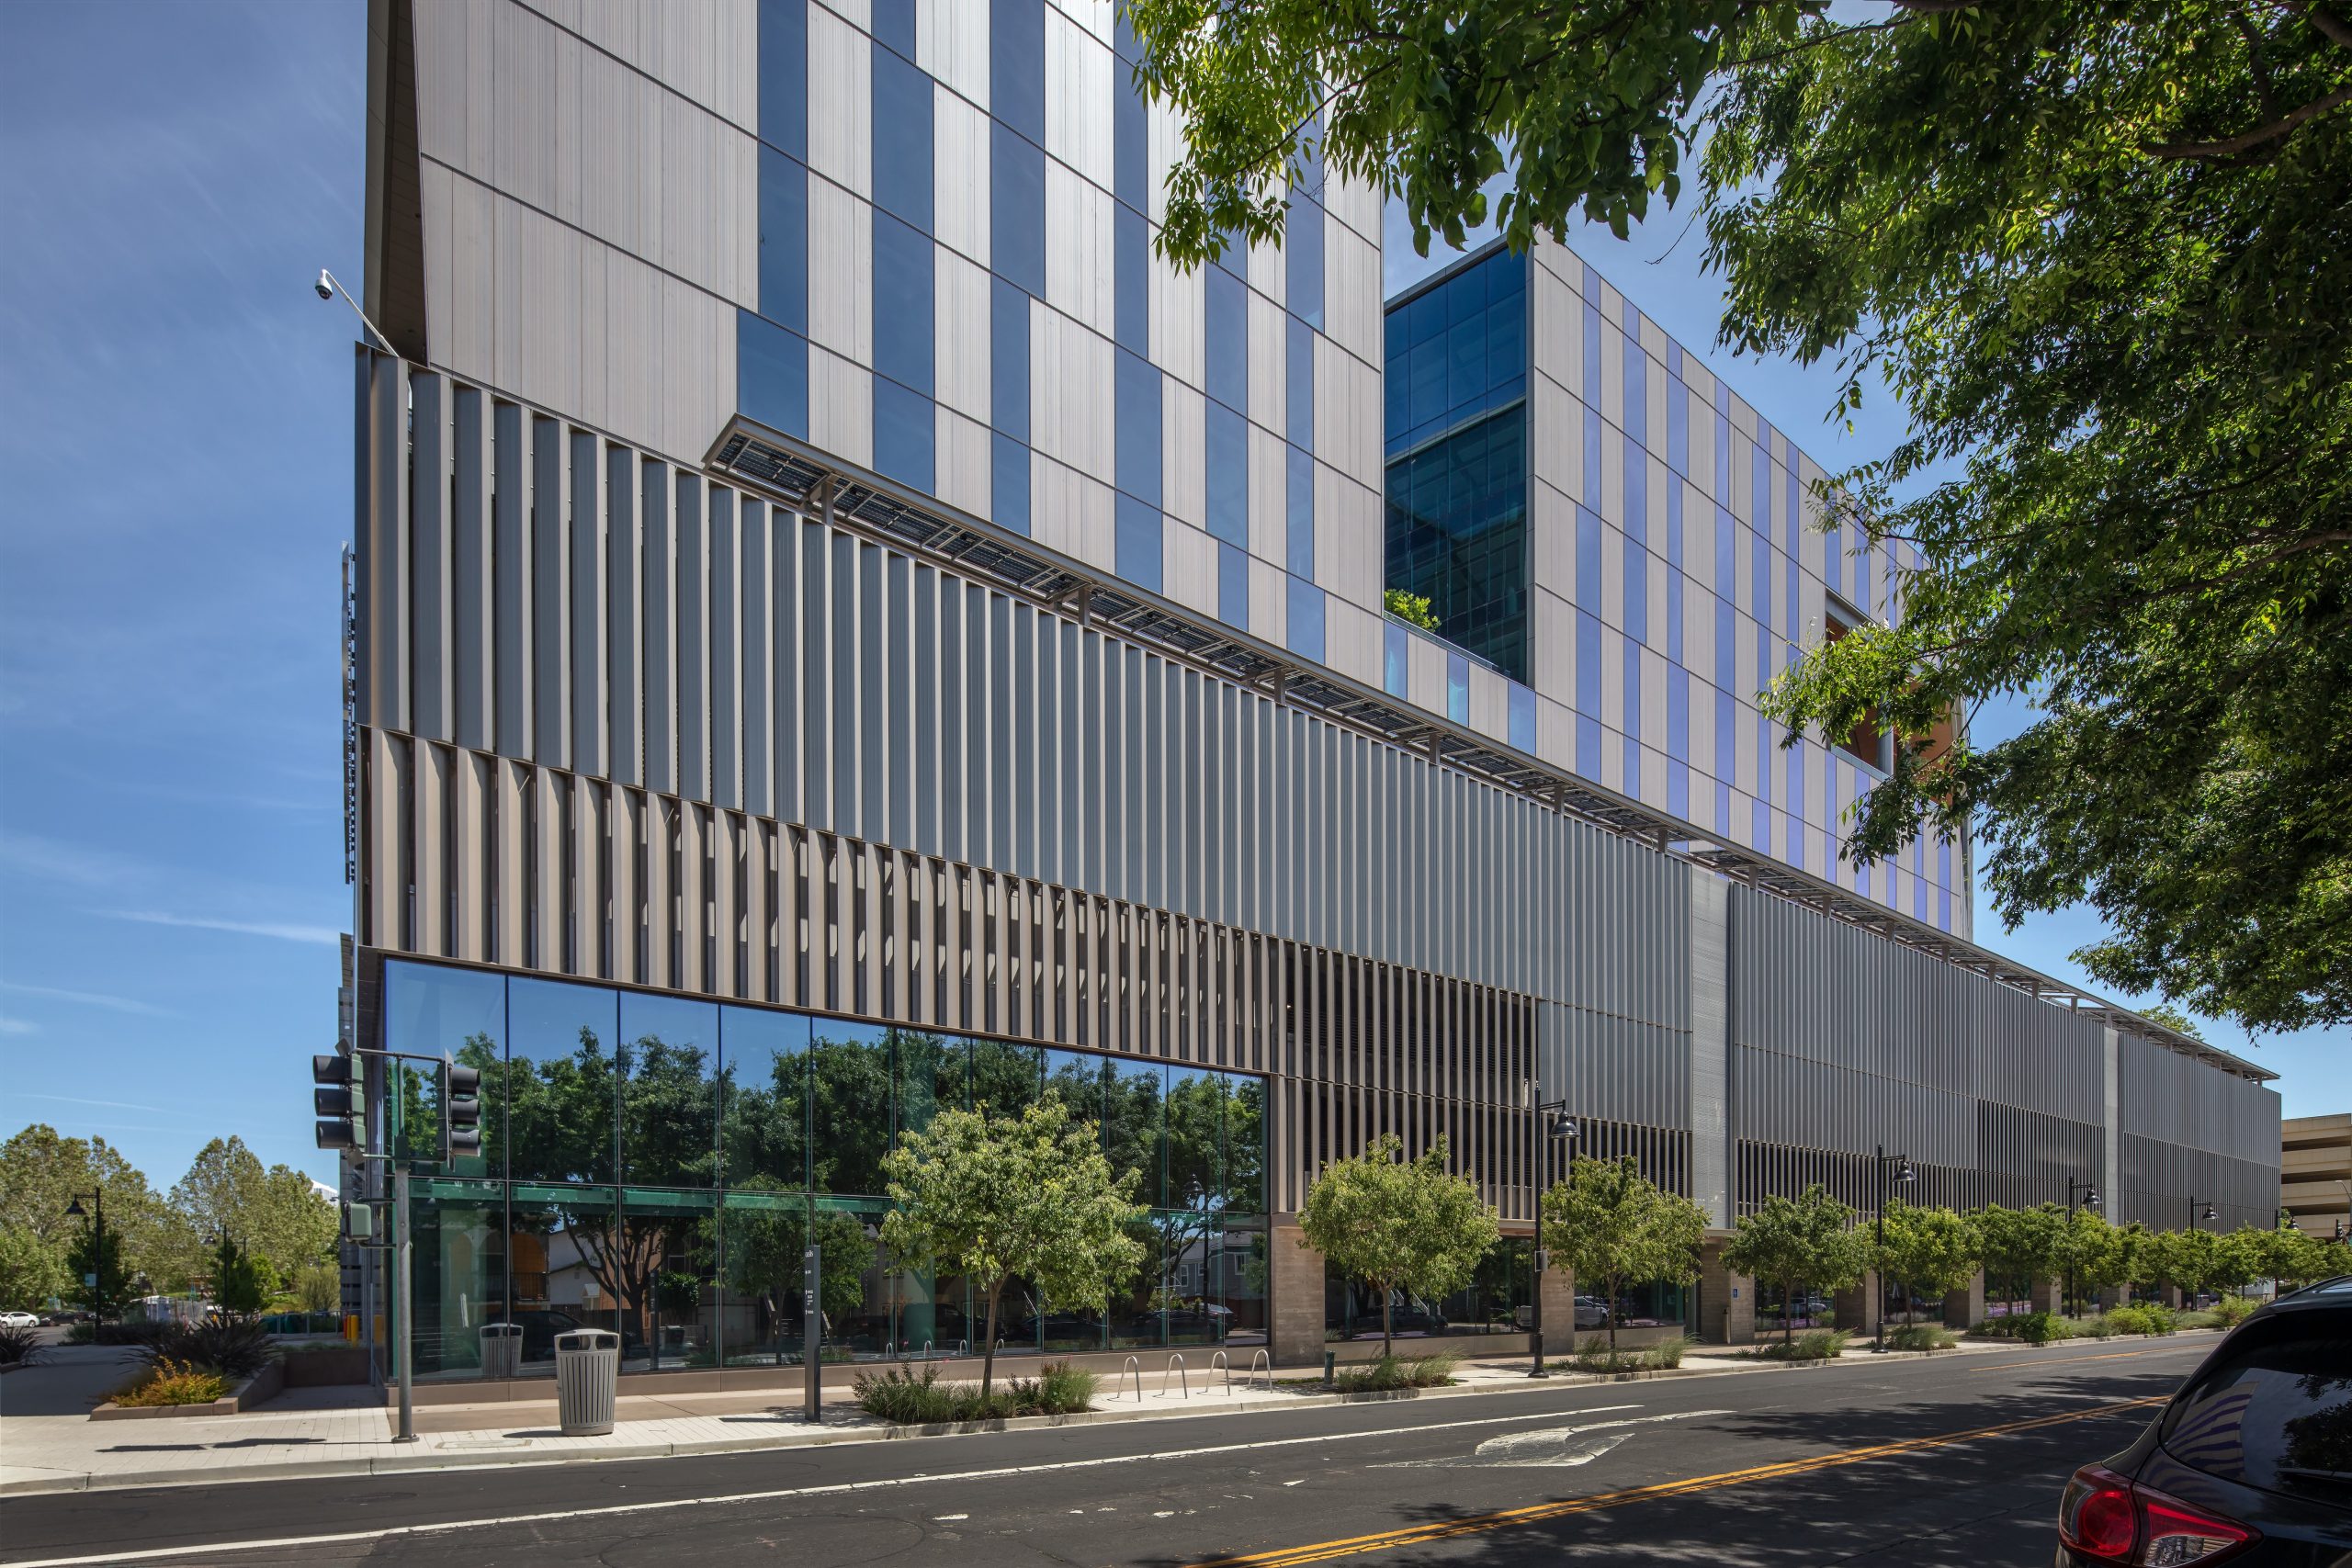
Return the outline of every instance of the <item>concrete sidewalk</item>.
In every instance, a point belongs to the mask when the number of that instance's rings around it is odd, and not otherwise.
[[[805,1421],[797,1385],[736,1393],[621,1397],[614,1432],[601,1437],[564,1438],[553,1398],[416,1407],[416,1441],[394,1442],[395,1418],[375,1389],[295,1389],[243,1415],[131,1422],[91,1422],[85,1411],[130,1372],[118,1353],[72,1347],[76,1352],[0,1379],[0,1495],[738,1451],[887,1440],[961,1431],[1171,1418],[1339,1404],[1348,1396],[1318,1393],[1299,1371],[1278,1388],[1193,1377],[1189,1391],[1147,1372],[1140,1399],[1132,1376],[1118,1389],[1105,1382],[1091,1413],[953,1427],[896,1428],[859,1413],[849,1388],[827,1389],[823,1422]],[[1555,1372],[1547,1382],[1528,1378],[1526,1358],[1488,1356],[1461,1364],[1454,1387],[1419,1392],[1420,1398],[1476,1396],[1611,1381],[1585,1374]],[[1681,1370],[1637,1377],[1754,1375],[1793,1370],[1723,1347],[1692,1346]],[[2000,1354],[2019,1348],[2004,1342],[1963,1342],[1964,1350],[1939,1354]],[[1872,1359],[1862,1345],[1848,1349],[1848,1361]],[[965,1361],[950,1371],[959,1380],[978,1368]]]

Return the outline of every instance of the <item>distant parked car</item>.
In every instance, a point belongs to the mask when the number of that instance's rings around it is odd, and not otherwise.
[[[1580,1330],[1606,1327],[1608,1316],[1608,1304],[1599,1297],[1580,1294],[1574,1299],[1574,1326]]]
[[[23,1311],[10,1311],[0,1314],[0,1327],[21,1328],[34,1328],[41,1325],[40,1318],[33,1313]]]

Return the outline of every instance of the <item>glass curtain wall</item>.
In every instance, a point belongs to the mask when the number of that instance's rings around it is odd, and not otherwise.
[[[813,1310],[828,1359],[975,1354],[987,1331],[985,1294],[962,1279],[882,1256],[882,1159],[899,1134],[923,1131],[942,1110],[978,1107],[1007,1115],[1050,1097],[1097,1128],[1114,1169],[1134,1175],[1147,1262],[1101,1312],[1054,1309],[1019,1279],[1002,1292],[996,1333],[1000,1352],[1265,1342],[1264,1082],[1255,1077],[654,994],[398,961],[386,964],[382,1045],[394,1051],[456,1057],[483,1071],[482,1152],[448,1168],[439,1164],[437,1080],[424,1063],[399,1080],[396,1132],[413,1175],[418,1372],[424,1377],[480,1376],[484,1324],[520,1325],[525,1374],[551,1374],[555,1336],[579,1325],[617,1330],[627,1371],[797,1364]],[[819,1301],[805,1300],[802,1257],[811,1238],[823,1249]]]

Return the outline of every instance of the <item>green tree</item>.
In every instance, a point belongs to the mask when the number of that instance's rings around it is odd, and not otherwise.
[[[308,1175],[283,1164],[266,1168],[238,1135],[209,1141],[168,1197],[177,1221],[178,1247],[194,1256],[188,1272],[206,1272],[211,1257],[210,1240],[226,1232],[242,1239],[240,1245],[271,1270],[272,1279],[289,1276],[302,1266],[322,1260],[334,1250],[340,1220],[334,1201],[317,1191]]]
[[[2126,1284],[2130,1279],[2136,1237],[2132,1232],[2112,1225],[2098,1212],[2086,1208],[2075,1211],[2063,1235],[2060,1260],[2074,1291],[2092,1294]]]
[[[1072,1122],[1060,1100],[1029,1103],[1017,1118],[955,1109],[940,1111],[926,1130],[908,1132],[882,1161],[888,1193],[899,1206],[885,1219],[881,1239],[892,1257],[960,1273],[984,1294],[988,1305],[981,1393],[990,1390],[1002,1292],[1016,1275],[1035,1287],[1042,1308],[1104,1310],[1111,1292],[1133,1278],[1145,1255],[1132,1230],[1142,1211],[1133,1201],[1138,1175],[1114,1173],[1103,1151],[1098,1124]]]
[[[220,1312],[235,1319],[257,1314],[266,1303],[273,1287],[266,1262],[247,1253],[233,1237],[223,1232],[212,1252],[210,1260],[213,1304]]]
[[[1577,1281],[1595,1281],[1604,1285],[1610,1350],[1615,1352],[1619,1299],[1627,1281],[1655,1280],[1686,1283],[1696,1277],[1706,1218],[1697,1204],[1648,1180],[1631,1156],[1606,1162],[1579,1156],[1566,1177],[1544,1194],[1541,1205],[1543,1245],[1568,1265]]]
[[[2191,1039],[2202,1041],[2204,1037],[2196,1021],[2179,1009],[2162,1003],[2143,1006],[2137,1010],[2143,1016]]]
[[[0,1145],[0,1235],[6,1235],[36,1277],[53,1268],[58,1278],[67,1276],[66,1255],[86,1222],[68,1217],[67,1211],[78,1194],[87,1211],[91,1192],[104,1190],[107,1232],[119,1239],[123,1265],[131,1273],[146,1272],[160,1287],[175,1288],[187,1281],[175,1250],[168,1212],[141,1173],[101,1138],[67,1138],[47,1124],[32,1123]]]
[[[1430,599],[1425,595],[1415,595],[1405,590],[1390,587],[1385,591],[1384,605],[1389,615],[1403,622],[1424,630],[1434,632],[1440,629],[1440,621],[1432,611]]]
[[[1433,1301],[1461,1289],[1474,1274],[1481,1257],[1500,1235],[1494,1211],[1480,1198],[1474,1179],[1447,1173],[1448,1141],[1441,1137],[1419,1158],[1405,1159],[1401,1139],[1390,1134],[1375,1139],[1359,1157],[1329,1162],[1309,1185],[1299,1213],[1303,1245],[1320,1252],[1328,1268],[1371,1286],[1382,1303],[1385,1355],[1393,1354],[1393,1294],[1399,1291]]]
[[[1791,1340],[1798,1287],[1832,1292],[1848,1287],[1861,1278],[1867,1263],[1861,1239],[1850,1227],[1853,1214],[1816,1182],[1795,1200],[1772,1194],[1755,1212],[1740,1217],[1723,1257],[1727,1270],[1779,1284],[1782,1292],[1784,1342]]]
[[[2181,1291],[2185,1298],[2191,1298],[2212,1284],[2221,1267],[2220,1240],[2211,1232],[2192,1229],[2150,1232],[2145,1244],[2148,1272],[2152,1282],[2170,1285]]]
[[[103,1319],[109,1310],[119,1318],[130,1296],[135,1277],[124,1260],[125,1238],[110,1223],[101,1234],[93,1223],[87,1223],[69,1243],[65,1262],[70,1277],[69,1298]]]
[[[297,1304],[305,1313],[326,1314],[339,1311],[342,1300],[342,1279],[339,1265],[326,1262],[306,1264],[297,1270],[288,1284]]]
[[[2046,1202],[2019,1210],[1990,1204],[1974,1213],[1988,1286],[1997,1282],[2006,1300],[2030,1299],[2035,1283],[2052,1279],[2063,1268],[2066,1243],[2066,1214],[2056,1203]]]
[[[1655,195],[1673,203],[1692,146],[1712,261],[1729,285],[1721,341],[1736,349],[1838,360],[1845,410],[1883,381],[1910,419],[1906,441],[1823,490],[1844,541],[1906,539],[1919,554],[1897,585],[1904,620],[1820,643],[1774,684],[1770,711],[1799,735],[1845,736],[1864,723],[1899,737],[1892,772],[1861,802],[1849,853],[1876,860],[1926,829],[1978,835],[1984,880],[2003,919],[2087,899],[2114,933],[2077,954],[2099,980],[2273,1029],[2352,1017],[2352,206],[2342,196],[2352,140],[2352,25],[2340,3],[1905,0],[1859,21],[1804,0],[1603,0],[1589,4],[1133,0],[1144,85],[1184,115],[1187,144],[1169,175],[1161,250],[1185,263],[1281,234],[1289,190],[1338,172],[1396,194],[1421,249],[1488,217],[1521,248],[1578,211],[1623,233]],[[2027,694],[2037,716],[2020,734],[1980,746],[1958,719],[1998,694]]]
[[[1979,1264],[1980,1243],[1976,1228],[1968,1218],[1947,1208],[1915,1206],[1895,1199],[1887,1204],[1883,1215],[1883,1245],[1872,1244],[1881,1277],[1906,1286],[1905,1322],[1914,1322],[1914,1294],[1918,1292],[1940,1298],[1968,1282]]]
[[[0,1304],[13,1311],[42,1306],[53,1297],[62,1297],[69,1286],[62,1249],[44,1242],[29,1231],[12,1228],[0,1229]]]

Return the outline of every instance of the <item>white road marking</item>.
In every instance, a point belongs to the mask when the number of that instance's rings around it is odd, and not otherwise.
[[[1467,1468],[1575,1466],[1588,1463],[1626,1440],[1634,1434],[1626,1428],[1658,1423],[1733,1414],[1726,1410],[1700,1410],[1659,1415],[1503,1435],[1482,1441],[1469,1457],[1457,1460],[1435,1458],[1385,1463],[1369,1468]]]
[[[932,1517],[934,1522],[949,1522],[967,1520],[970,1516],[967,1513],[956,1513]]]
[[[519,1524],[545,1524],[578,1518],[615,1517],[673,1510],[842,1495],[938,1483],[997,1479],[1150,1461],[1193,1458],[1338,1441],[1390,1437],[1557,1418],[1558,1414],[1521,1414],[1405,1427],[1255,1441],[895,1478],[474,1518],[294,1537],[260,1539],[4,1562],[0,1568],[91,1568],[95,1565],[176,1559],[205,1553],[230,1553],[353,1543]],[[1597,1414],[1641,1407],[1629,1404],[1594,1407],[1574,1414]]]

